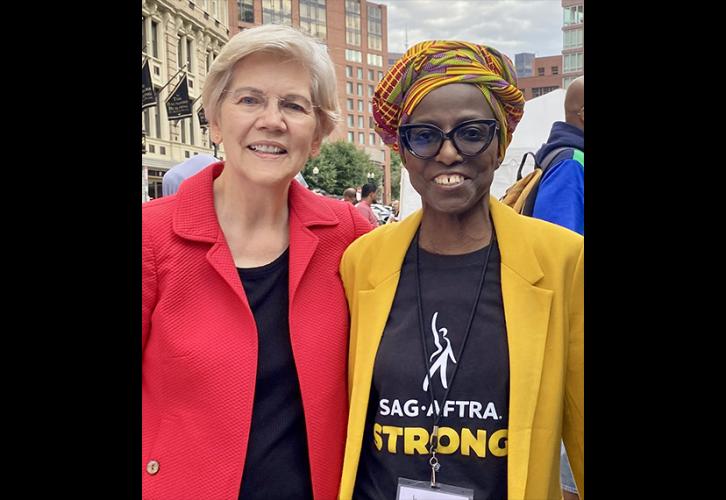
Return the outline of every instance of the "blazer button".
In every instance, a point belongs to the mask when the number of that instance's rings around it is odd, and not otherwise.
[[[155,475],[158,472],[159,468],[159,463],[155,460],[150,460],[147,464],[146,469],[147,473],[151,475]]]

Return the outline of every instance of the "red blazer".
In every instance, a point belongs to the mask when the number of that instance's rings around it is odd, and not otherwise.
[[[244,467],[254,399],[258,342],[256,324],[223,233],[217,221],[213,200],[213,180],[225,167],[218,162],[185,181],[175,196],[165,197],[142,205],[142,490],[144,499],[237,499]],[[349,319],[347,305],[339,273],[339,260],[349,243],[372,228],[350,204],[313,194],[293,180],[289,192],[290,243],[289,272],[289,329],[305,415],[313,493],[316,499],[333,500],[337,495],[341,474],[347,418],[347,351]],[[268,480],[285,481],[284,476]]]

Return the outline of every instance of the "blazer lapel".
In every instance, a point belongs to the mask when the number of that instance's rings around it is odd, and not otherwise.
[[[372,380],[373,369],[378,347],[394,300],[399,281],[402,264],[407,250],[420,223],[421,211],[419,210],[400,222],[381,239],[377,254],[387,257],[369,271],[368,280],[372,287],[357,291],[355,308],[358,312],[356,325],[351,325],[351,330],[354,334],[351,340],[351,360],[354,364],[349,374],[349,390],[351,405],[350,422],[365,422]],[[350,425],[348,429],[345,463],[348,470],[357,470],[362,444],[364,425],[358,426]]]
[[[532,247],[526,239],[528,234],[519,222],[518,215],[491,198],[490,207],[496,230],[502,257],[501,272],[501,283],[510,359],[510,395],[508,445],[508,498],[513,499],[527,499],[527,480],[529,468],[533,422],[538,401],[552,296],[552,291],[537,287],[536,283],[544,276]]]
[[[314,226],[337,225],[339,221],[336,215],[327,205],[319,203],[318,196],[308,191],[296,181],[292,180],[289,191],[290,237],[289,282],[290,305],[294,305],[294,301],[298,287],[305,273],[318,246],[319,239],[312,228]]]
[[[173,221],[173,228],[176,234],[183,238],[195,241],[211,243],[212,245],[206,256],[211,266],[230,287],[242,302],[249,308],[236,267],[222,230],[219,225],[214,205],[213,183],[215,178],[219,176],[224,168],[224,163],[218,162],[211,165],[196,175],[191,177],[181,185],[177,194],[177,206]]]

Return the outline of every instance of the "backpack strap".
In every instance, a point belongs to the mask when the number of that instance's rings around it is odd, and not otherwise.
[[[537,167],[535,154],[531,152],[528,152],[524,154],[517,172],[516,180],[518,181],[522,179],[522,171],[528,155],[532,157],[535,163],[535,170]]]
[[[543,159],[539,167],[543,169],[543,174],[550,167],[551,163],[559,153],[569,149],[577,149],[572,147],[558,147],[549,152]]]
[[[542,174],[535,184],[526,200],[521,213],[528,216],[532,215],[537,194],[538,194],[539,184],[546,171],[548,170],[556,156],[562,152],[569,149],[577,149],[570,147],[558,147],[549,152],[538,166],[536,163],[535,168],[542,168]]]

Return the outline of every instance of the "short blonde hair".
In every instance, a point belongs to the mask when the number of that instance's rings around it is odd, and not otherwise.
[[[212,64],[204,84],[202,99],[206,117],[210,123],[217,122],[223,93],[231,78],[235,65],[246,56],[257,53],[266,53],[275,54],[298,62],[311,72],[311,95],[318,119],[318,129],[321,134],[321,139],[329,135],[340,120],[340,110],[337,97],[337,85],[334,67],[325,47],[316,40],[289,26],[269,24],[245,30],[237,34],[228,41]]]

